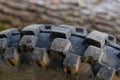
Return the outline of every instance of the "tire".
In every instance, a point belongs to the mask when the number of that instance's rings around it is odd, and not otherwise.
[[[14,33],[14,29],[10,29],[6,30],[0,32],[0,66],[1,74],[5,76],[1,76],[1,80],[7,80],[7,78],[9,78],[9,80],[15,80],[19,78],[21,80],[26,80],[30,78],[34,80],[64,80],[120,80],[120,45],[116,44],[116,39],[113,35],[97,31],[93,31],[89,33],[87,31],[85,28],[76,28],[73,26],[65,25],[61,25],[57,27],[50,25],[38,24],[33,24],[22,29],[24,30],[18,30]],[[16,76],[16,78],[11,78],[12,73],[17,73],[13,76]],[[31,76],[33,72],[35,77]],[[25,77],[25,75],[30,75],[29,77]],[[10,77],[7,77],[8,73]],[[21,75],[22,77],[19,76]]]

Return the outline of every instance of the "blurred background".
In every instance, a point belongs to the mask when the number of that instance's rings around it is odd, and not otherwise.
[[[53,24],[57,26],[61,24],[67,24],[72,25],[78,27],[85,27],[89,30],[87,31],[95,30],[99,30],[105,32],[110,33],[116,36],[120,41],[120,4],[120,0],[0,0],[0,30],[7,29],[5,28],[17,27],[21,28],[34,23],[38,23]]]

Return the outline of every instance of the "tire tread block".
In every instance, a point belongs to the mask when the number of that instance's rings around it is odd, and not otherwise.
[[[51,45],[51,54],[55,54],[54,55],[58,54],[62,55],[66,55],[66,51],[67,52],[72,48],[72,44],[71,43],[68,39],[57,38],[55,39],[54,39]]]
[[[74,74],[78,72],[79,71],[80,63],[80,56],[75,54],[69,53],[68,53],[65,58],[63,63],[64,71],[69,74]]]
[[[16,66],[19,64],[19,54],[17,49],[12,47],[10,48],[6,48],[4,56],[6,62],[11,65]]]
[[[102,66],[97,73],[97,76],[98,80],[113,80],[113,76],[115,75],[115,70],[107,68],[107,67]]]
[[[102,54],[99,60],[99,63],[105,66],[110,67],[117,70],[120,68],[120,58],[116,55],[118,55],[119,51],[111,47],[107,46],[103,48],[104,50],[104,54]]]
[[[92,32],[88,34],[85,40],[85,44],[86,43],[90,45],[94,45],[94,46],[102,48],[104,46],[106,38],[107,39],[108,38],[108,34],[97,31],[92,31]]]
[[[91,45],[92,46],[89,46],[84,54],[84,58],[87,58],[88,57],[94,60],[94,61],[98,61],[101,55],[104,54],[103,50],[102,49]],[[87,59],[90,60],[86,62],[88,62],[91,60]]]
[[[83,36],[87,36],[88,32],[87,32],[86,28],[80,27],[81,28],[76,28],[76,33],[75,34]]]
[[[20,49],[24,50],[26,48],[30,48],[30,49],[35,47],[36,45],[37,39],[39,39],[35,36],[28,35],[30,36],[23,36],[19,43],[19,45]]]
[[[6,48],[8,45],[8,40],[6,38],[2,38],[1,40],[0,38],[0,48]]]
[[[71,34],[71,30],[67,28],[64,28],[56,27],[52,29],[50,36],[52,38],[63,38],[67,39],[70,38]]]
[[[33,59],[35,63],[39,66],[45,67],[44,66],[48,65],[49,61],[49,59],[47,51],[45,48],[38,48],[36,47],[33,52]]]
[[[66,25],[60,25],[57,27],[63,28],[70,29],[70,30],[72,34],[76,33],[76,30],[74,26]]]

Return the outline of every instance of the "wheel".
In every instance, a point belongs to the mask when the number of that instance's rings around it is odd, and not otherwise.
[[[65,25],[61,25],[57,27],[53,25],[37,24],[33,24],[26,27],[21,30],[15,29],[11,29],[5,30],[0,32],[0,69],[4,74],[19,72],[17,71],[22,71],[22,74],[29,73],[35,73],[38,78],[36,79],[47,80],[48,80],[47,75],[52,78],[49,80],[54,80],[52,79],[59,80],[74,80],[72,79],[79,80],[120,80],[120,45],[116,44],[116,37],[110,34],[101,32],[99,31],[93,31],[89,33],[87,31],[85,28],[76,28],[73,26]],[[54,76],[50,75],[52,74],[56,75]],[[4,79],[0,78],[3,80],[5,79],[3,78]],[[8,34],[9,31],[9,36]],[[14,79],[9,79],[12,80]]]

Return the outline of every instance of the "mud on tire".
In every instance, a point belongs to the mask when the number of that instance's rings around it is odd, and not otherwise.
[[[113,35],[97,31],[93,31],[89,33],[87,31],[85,28],[76,28],[73,26],[65,25],[61,25],[57,27],[53,25],[36,24],[32,24],[32,25],[27,26],[21,30],[14,28],[6,30],[0,32],[0,65],[8,66],[19,67],[19,68],[25,66],[31,67],[37,66],[42,68],[46,67],[49,69],[54,68],[58,68],[62,69],[65,74],[68,75],[73,75],[71,76],[78,75],[79,73],[83,74],[80,71],[81,67],[82,68],[81,64],[87,64],[91,66],[90,70],[91,68],[92,73],[91,73],[95,80],[120,80],[120,45],[116,44],[116,39]]]

